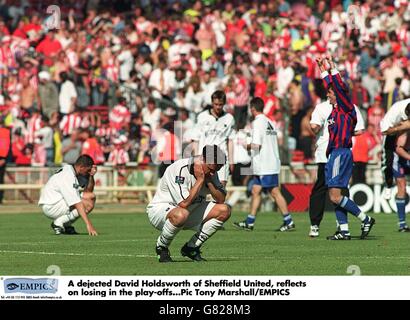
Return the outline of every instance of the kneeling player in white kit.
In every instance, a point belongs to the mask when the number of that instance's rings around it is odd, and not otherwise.
[[[225,203],[226,192],[218,177],[217,173],[226,162],[226,155],[217,145],[206,145],[202,151],[202,155],[191,158],[178,160],[167,168],[154,197],[147,207],[148,218],[151,224],[162,232],[157,240],[156,251],[160,262],[173,262],[168,249],[172,241],[181,229],[192,229],[197,231],[192,237],[181,249],[181,254],[195,261],[201,261],[206,260],[201,257],[200,247],[230,218],[230,208]],[[206,201],[206,195],[211,194],[215,201]]]
[[[82,155],[76,161],[74,165],[66,165],[55,173],[48,181],[43,189],[38,203],[47,217],[53,220],[51,226],[56,235],[65,234],[77,234],[72,224],[81,216],[85,223],[89,235],[96,237],[97,233],[87,215],[93,210],[96,198],[93,192],[95,182],[93,177],[97,171],[97,169],[92,158],[87,155]],[[81,196],[80,194],[80,188],[85,188]]]

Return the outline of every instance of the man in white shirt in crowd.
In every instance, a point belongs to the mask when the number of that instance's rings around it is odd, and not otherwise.
[[[195,154],[198,154],[200,149],[201,151],[205,145],[217,145],[228,157],[228,163],[218,172],[219,179],[225,187],[226,186],[228,179],[230,169],[229,164],[232,164],[232,141],[230,137],[235,124],[235,120],[231,114],[224,111],[224,107],[226,102],[226,96],[224,92],[219,89],[212,94],[212,107],[205,110],[198,115],[197,122],[194,128],[193,140],[196,145],[194,147]]]
[[[49,118],[46,116],[42,116],[41,121],[41,128],[34,133],[35,137],[35,141],[38,145],[42,145],[42,147],[44,147],[46,154],[46,165],[51,167],[54,163],[54,143],[53,138],[54,134],[53,130],[50,126],[49,122]]]
[[[410,99],[404,99],[406,100],[401,100],[394,103],[385,115],[380,124],[381,131],[384,136],[383,141],[382,169],[385,185],[383,196],[387,199],[391,199],[391,189],[393,186],[393,166],[394,154],[396,147],[396,141],[398,134],[399,134],[410,129],[410,123],[409,119],[410,111]]]
[[[285,232],[294,229],[295,225],[288,210],[286,201],[281,193],[279,185],[279,176],[281,165],[278,146],[277,131],[270,120],[263,114],[264,106],[263,99],[256,97],[250,101],[250,110],[254,119],[252,123],[252,142],[246,145],[247,149],[253,151],[252,164],[254,177],[252,190],[251,211],[246,220],[239,222],[235,222],[233,225],[240,229],[249,231],[253,230],[256,217],[258,211],[261,203],[261,191],[270,192],[283,216],[283,224],[277,231]]]
[[[97,233],[87,215],[93,210],[96,198],[93,192],[95,183],[94,179],[97,169],[91,157],[87,155],[82,155],[77,160],[74,165],[65,165],[52,176],[50,178],[42,190],[40,198],[38,203],[47,217],[53,220],[51,226],[56,235],[67,234],[77,234],[72,224],[80,217],[84,220],[89,235],[96,237]],[[79,190],[84,187],[82,194]]]
[[[326,155],[326,151],[329,141],[328,118],[332,111],[332,105],[329,100],[323,102],[316,105],[311,117],[310,124],[312,131],[317,135],[315,155],[315,161],[317,165],[317,178],[312,190],[310,197],[309,209],[309,213],[311,224],[309,235],[311,237],[318,237],[320,224],[323,218],[325,206],[325,197],[328,190],[325,179],[325,167],[328,160]],[[355,128],[355,136],[363,133],[365,129],[364,121],[360,111],[356,105],[357,122]],[[349,196],[349,190],[344,188],[342,192],[344,196]]]
[[[167,68],[167,63],[164,57],[161,57],[158,63],[158,68],[152,71],[150,76],[148,85],[152,91],[152,95],[154,98],[161,99],[164,97],[170,97],[171,91],[174,87],[175,79],[175,73]]]
[[[71,113],[75,108],[76,103],[77,99],[77,92],[73,82],[69,80],[68,76],[66,72],[61,72],[60,75],[62,82],[60,90],[59,99],[60,109],[60,113],[64,115]]]
[[[150,97],[147,102],[147,107],[142,109],[141,113],[142,117],[143,123],[149,124],[152,130],[156,130],[159,126],[161,115],[161,109],[156,107],[156,103],[154,98]]]
[[[149,221],[155,228],[161,231],[156,244],[156,252],[158,256],[159,262],[172,262],[169,249],[170,244],[181,229],[192,229],[196,231],[190,240],[181,249],[181,254],[195,261],[204,261],[201,255],[200,248],[223,224],[230,216],[230,209],[228,205],[224,204],[226,192],[218,178],[217,172],[222,168],[226,161],[225,153],[215,145],[206,145],[203,149],[201,155],[190,158],[178,160],[167,168],[153,199],[147,207]],[[211,194],[215,201],[206,201],[207,194]]]

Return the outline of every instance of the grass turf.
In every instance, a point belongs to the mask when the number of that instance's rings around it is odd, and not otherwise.
[[[47,275],[47,267],[54,264],[60,267],[62,275],[347,275],[347,268],[351,265],[359,266],[363,275],[410,275],[410,234],[397,232],[396,215],[374,214],[376,224],[367,240],[359,240],[360,223],[350,216],[350,227],[353,238],[351,241],[327,241],[326,236],[332,234],[335,228],[334,215],[330,213],[326,215],[321,227],[321,236],[316,239],[310,239],[307,235],[309,226],[307,214],[293,214],[297,230],[285,233],[273,232],[282,222],[278,213],[259,213],[254,232],[236,230],[231,222],[241,220],[246,216],[242,213],[235,213],[226,224],[226,230],[217,232],[203,247],[203,257],[209,260],[203,263],[198,263],[182,257],[179,252],[180,248],[192,235],[193,231],[183,231],[179,233],[170,248],[172,256],[176,262],[164,264],[158,262],[154,251],[156,239],[159,233],[149,223],[145,214],[127,214],[117,213],[92,215],[93,222],[99,233],[99,237],[89,237],[82,222],[78,221],[75,228],[83,234],[72,236],[65,235],[55,236],[50,227],[50,221],[41,214],[0,214],[0,275]]]

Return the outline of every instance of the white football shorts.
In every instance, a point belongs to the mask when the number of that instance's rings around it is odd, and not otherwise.
[[[199,203],[191,204],[187,209],[190,213],[188,218],[183,228],[183,229],[187,229],[198,230],[204,220],[215,205],[216,203],[212,201],[203,201]],[[159,203],[161,204],[150,204],[146,209],[150,223],[158,230],[162,230],[167,218],[169,212],[177,206],[170,204],[163,203],[165,204]]]

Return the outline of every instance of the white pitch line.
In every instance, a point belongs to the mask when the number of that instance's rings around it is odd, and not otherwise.
[[[93,256],[100,257],[98,256],[111,257],[121,257],[142,258],[155,258],[158,256],[152,255],[143,255],[121,254],[109,254],[79,253],[68,253],[56,252],[34,251],[28,251],[8,250],[0,250],[0,254],[5,253],[27,254],[48,255],[53,255],[74,256]],[[238,257],[209,257],[209,259],[217,258],[220,259],[241,259]]]
[[[92,243],[101,243],[120,242],[151,242],[154,240],[150,239],[117,239],[113,240],[98,240],[94,242],[89,242]],[[56,244],[59,242],[53,241],[40,241],[38,242],[22,242],[4,243],[0,243],[0,246],[13,245],[32,245],[51,244]]]
[[[95,256],[122,257],[143,258],[152,258],[157,256],[151,255],[143,255],[121,254],[104,254],[82,253],[63,253],[55,252],[33,251],[27,251],[7,250],[0,250],[0,253],[7,253],[28,254],[49,255],[55,255],[76,256]]]
[[[103,254],[85,253],[69,253],[56,252],[34,251],[29,251],[7,250],[0,250],[0,254],[3,253],[29,254],[48,255],[78,256],[91,256],[120,257],[143,258],[154,258],[158,257],[154,255],[143,255],[121,254],[107,254],[101,253]],[[386,256],[380,257],[382,256],[364,257],[348,257],[344,256],[340,258],[348,259],[352,258],[369,259],[406,259],[410,260],[410,256]],[[243,257],[236,257],[232,256],[224,257],[212,257],[206,257],[209,259],[228,259],[237,260],[262,259],[264,257],[257,257],[247,256],[246,259],[243,259]],[[294,257],[289,257],[289,259],[296,260],[301,260],[304,258]],[[284,260],[284,257],[279,258]],[[270,258],[269,256],[264,258]]]

